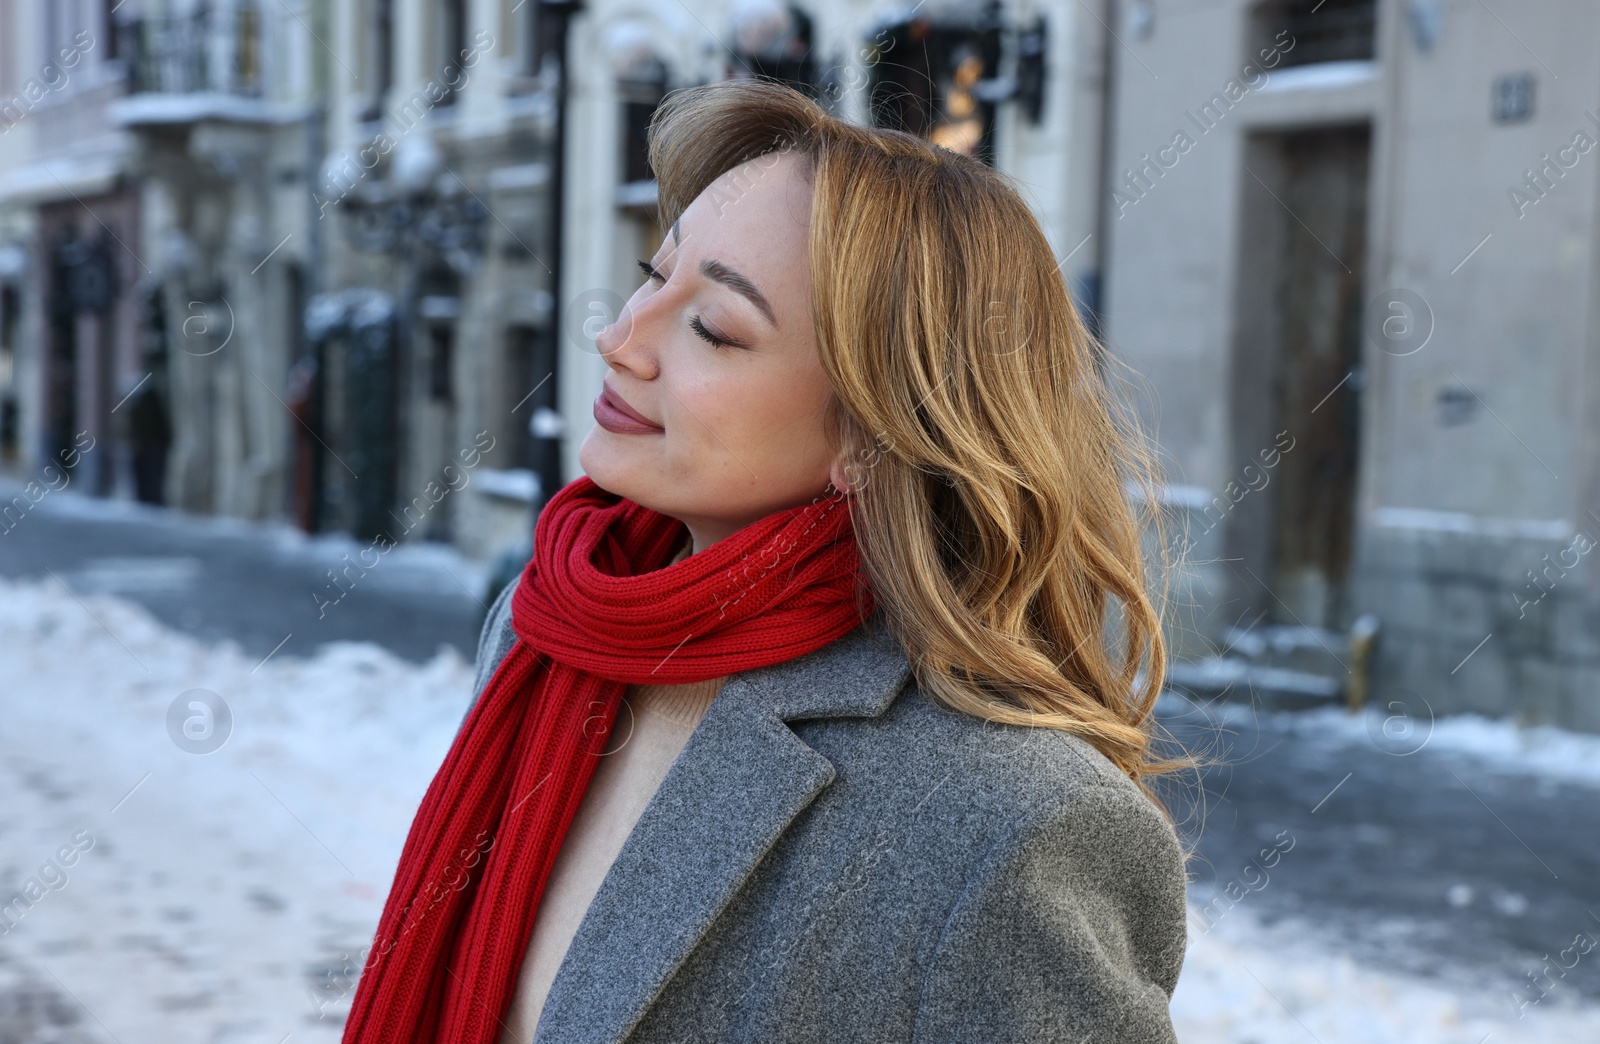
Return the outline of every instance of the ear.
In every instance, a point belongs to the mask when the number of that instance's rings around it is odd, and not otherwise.
[[[842,454],[834,459],[829,472],[829,480],[833,488],[846,495],[855,492],[849,486],[846,475],[845,456]]]

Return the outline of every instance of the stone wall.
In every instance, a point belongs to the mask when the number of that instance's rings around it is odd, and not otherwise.
[[[1600,593],[1593,561],[1600,523],[1566,537],[1377,525],[1364,529],[1353,581],[1355,604],[1378,614],[1384,623],[1372,678],[1374,702],[1420,695],[1435,715],[1470,712],[1600,732]]]

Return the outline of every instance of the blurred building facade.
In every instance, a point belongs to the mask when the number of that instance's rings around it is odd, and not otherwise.
[[[91,2],[6,4],[0,11],[0,258],[8,310],[3,345],[11,425],[8,457],[30,475],[60,461],[63,447],[83,432],[95,445],[78,468],[91,492],[248,517],[266,517],[279,511],[285,480],[283,447],[289,419],[274,400],[295,343],[304,246],[261,263],[281,237],[304,229],[302,161],[315,110],[308,52],[288,13],[269,14],[243,1],[182,7]]]
[[[65,4],[0,7],[8,23],[0,27],[0,459],[12,465],[74,463],[71,476],[54,475],[53,484],[75,480],[91,492],[110,495],[119,473],[109,436],[123,376],[138,366],[138,307],[140,198],[125,175],[130,138],[108,118],[108,108],[125,90],[109,20]],[[76,442],[97,447],[80,459],[72,451]]]
[[[485,555],[525,537],[541,500],[579,473],[576,456],[605,367],[592,342],[639,282],[635,264],[661,241],[643,130],[666,91],[728,77],[773,76],[852,120],[904,127],[983,158],[1018,179],[1057,250],[1064,276],[1121,358],[1143,375],[1146,408],[1172,464],[1167,499],[1185,534],[1174,679],[1201,690],[1236,682],[1324,701],[1359,685],[1413,717],[1452,710],[1508,711],[1600,730],[1600,600],[1586,556],[1600,532],[1595,395],[1597,72],[1577,56],[1598,15],[1580,0],[1542,0],[1511,16],[1444,0],[1097,0],[1093,3],[549,0],[166,0],[13,0],[0,4],[0,462],[30,477],[92,441],[74,473],[91,492],[378,538],[447,540]]]
[[[1600,73],[1590,46],[1600,35],[1600,9],[1582,0],[1553,0],[1510,7],[1431,0],[1123,4],[1115,74],[1107,329],[1115,351],[1148,378],[1147,405],[1173,463],[1172,505],[1188,522],[1195,614],[1188,626],[1216,652],[1177,671],[1194,683],[1246,681],[1310,694],[1357,668],[1365,651],[1348,633],[1367,612],[1380,623],[1368,697],[1393,708],[1396,729],[1417,728],[1435,712],[1479,711],[1600,730],[1600,599],[1590,553],[1600,535],[1600,329],[1594,307],[1600,255],[1595,211],[1600,180]]]
[[[364,509],[322,510],[338,524],[371,530],[385,513],[409,532],[449,540],[481,555],[526,537],[541,501],[580,473],[576,455],[606,369],[593,336],[616,316],[639,282],[636,259],[652,255],[661,240],[644,132],[658,103],[672,89],[731,77],[762,76],[784,80],[844,115],[906,126],[982,155],[1032,185],[1065,257],[1093,228],[1098,109],[1072,89],[1092,11],[1077,12],[1057,26],[1031,5],[786,3],[558,2],[395,0],[340,8],[327,37],[335,62],[327,95],[328,152],[318,173],[316,219],[327,227],[326,265],[306,333],[330,377],[341,370],[335,358],[363,342],[387,361],[367,372],[393,375],[394,418],[372,421],[373,430],[397,430],[389,487],[339,498],[392,509],[363,524]],[[326,446],[305,447],[322,469],[308,484],[325,492],[353,488],[369,465],[346,459],[336,439],[352,430],[332,417],[344,401],[352,418],[373,398],[348,383],[341,395],[322,394]],[[488,446],[458,490],[441,469],[477,446]],[[1097,255],[1086,248],[1065,271],[1088,271]],[[870,103],[875,91],[909,112]]]
[[[639,282],[634,262],[660,243],[644,128],[666,91],[722,78],[760,75],[784,80],[848,117],[906,127],[980,156],[1022,179],[1082,292],[1095,293],[1098,95],[1079,81],[1096,73],[1096,11],[1053,12],[1029,3],[805,4],[510,0],[364,0],[348,3],[154,0],[12,0],[0,12],[0,258],[0,429],[12,469],[36,473],[84,430],[96,440],[92,491],[251,518],[288,517],[309,530],[347,530],[366,537],[450,539],[472,553],[489,553],[525,535],[541,500],[579,472],[576,457],[605,368],[592,343]]]

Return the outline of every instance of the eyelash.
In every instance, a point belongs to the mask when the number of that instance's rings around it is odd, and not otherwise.
[[[717,336],[705,326],[698,315],[690,319],[688,325],[696,334],[716,349],[720,349],[735,346]]]
[[[693,332],[716,349],[732,347],[739,348],[745,347],[719,337],[704,325],[700,316],[695,316],[690,319],[688,324]],[[655,270],[648,260],[638,259],[637,264],[648,279],[665,281],[665,277]]]

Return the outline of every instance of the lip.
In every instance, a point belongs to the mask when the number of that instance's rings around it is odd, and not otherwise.
[[[659,434],[664,432],[664,428],[648,419],[632,407],[603,382],[601,392],[594,401],[593,414],[597,424],[609,431],[621,434]]]

